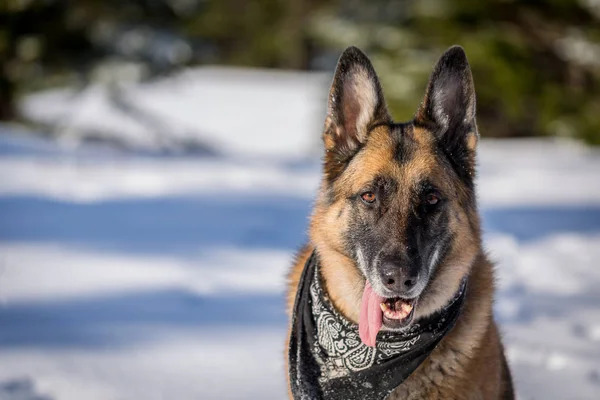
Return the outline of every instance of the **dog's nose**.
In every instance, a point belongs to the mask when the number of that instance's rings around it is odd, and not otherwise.
[[[391,261],[387,261],[382,264],[381,273],[382,281],[386,288],[401,295],[410,291],[417,284],[419,277],[419,273],[414,269],[401,266],[396,262]]]

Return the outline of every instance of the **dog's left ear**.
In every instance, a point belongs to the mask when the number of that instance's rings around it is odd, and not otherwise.
[[[436,65],[431,75],[423,102],[415,116],[415,125],[425,127],[433,133],[440,147],[450,158],[459,173],[466,173],[472,176],[475,162],[474,157],[478,136],[475,116],[476,112],[476,104],[474,84],[470,69],[465,52],[460,46],[453,46],[444,53]]]
[[[377,124],[384,123],[389,123],[391,119],[387,110],[380,83],[372,65],[367,56],[356,47],[349,47],[343,53],[339,59],[329,96],[328,110],[323,138],[326,150],[325,163],[325,169],[329,181],[335,180],[348,161],[360,148],[366,142],[370,129]]]

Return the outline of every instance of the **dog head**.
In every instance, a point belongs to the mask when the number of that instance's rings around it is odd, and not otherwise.
[[[361,292],[367,280],[376,294],[392,302],[399,300],[410,303],[413,310],[407,318],[396,319],[384,318],[384,329],[400,329],[409,325],[413,318],[428,315],[443,307],[455,293],[480,249],[479,228],[474,187],[475,169],[475,150],[478,138],[475,116],[475,91],[468,62],[462,47],[452,47],[440,58],[431,75],[423,100],[412,121],[401,123],[393,122],[388,112],[379,80],[368,57],[355,47],[350,47],[340,57],[329,96],[328,110],[323,137],[325,152],[322,186],[311,222],[311,239],[325,264],[333,264],[340,282],[347,282],[346,293],[333,293],[333,299],[339,303],[359,303]],[[335,281],[326,282],[329,292],[336,292]],[[354,307],[348,304],[340,304],[342,310]]]

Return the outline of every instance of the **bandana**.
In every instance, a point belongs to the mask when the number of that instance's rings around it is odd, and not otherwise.
[[[465,277],[454,298],[443,309],[429,317],[415,321],[408,330],[400,332],[380,331],[377,336],[376,347],[369,347],[361,341],[357,325],[349,321],[334,308],[321,285],[317,255],[313,252],[305,265],[298,288],[292,319],[292,327],[289,344],[289,370],[291,389],[294,399],[309,400],[325,399],[330,400],[380,400],[385,398],[418,368],[455,324],[461,312],[465,296],[467,281]]]

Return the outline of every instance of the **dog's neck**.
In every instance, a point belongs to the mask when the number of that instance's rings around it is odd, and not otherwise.
[[[331,297],[324,291],[318,253],[313,252],[306,261],[299,284],[292,315],[292,329],[289,342],[289,363],[292,392],[295,398],[362,399],[366,398],[381,399],[386,398],[419,368],[456,324],[463,308],[468,281],[464,280],[461,288],[444,308],[419,324],[415,324],[410,330],[401,332],[381,332],[375,347],[369,347],[360,340],[358,327],[338,312],[331,302]],[[363,382],[358,387],[351,382]]]
[[[321,263],[321,271],[324,287],[334,307],[351,322],[358,323],[362,297],[365,283],[365,279],[354,260],[332,249],[322,246],[316,247]],[[454,296],[459,289],[462,281],[469,273],[474,260],[450,255],[446,261],[455,264],[456,268],[440,268],[438,274],[432,277],[427,287],[419,299],[418,306],[415,311],[415,320],[427,317],[444,307]]]
[[[361,273],[353,260],[335,251],[326,248],[322,249],[318,248],[317,251],[322,264],[321,271],[322,277],[325,290],[330,300],[336,309],[349,320],[358,325],[361,300],[365,283],[365,278]]]

